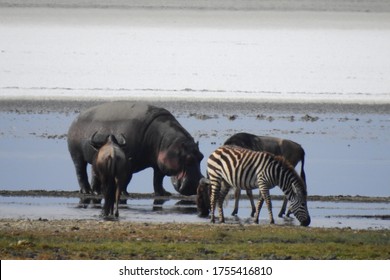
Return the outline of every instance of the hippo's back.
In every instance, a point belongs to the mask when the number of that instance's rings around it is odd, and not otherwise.
[[[164,112],[170,113],[164,109],[156,107],[142,103],[136,103],[124,101],[119,101],[117,102],[112,102],[99,105],[88,109],[80,114],[76,121],[101,122],[103,123],[108,122],[116,122],[132,120],[136,120],[147,121],[147,118],[152,118],[157,114]]]
[[[82,154],[85,160],[90,162],[95,151],[91,150],[89,143],[91,138],[95,133],[99,135],[113,135],[117,136],[122,135],[125,137],[127,144],[127,150],[133,147],[139,147],[142,143],[144,132],[153,120],[160,116],[167,116],[174,118],[167,110],[142,103],[137,103],[124,101],[105,103],[88,109],[80,113],[70,127],[68,133],[68,146],[71,154],[78,155]]]

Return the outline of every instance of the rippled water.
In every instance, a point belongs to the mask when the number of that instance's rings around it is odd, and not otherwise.
[[[81,201],[76,198],[32,197],[8,197],[0,196],[0,218],[25,219],[93,219],[97,220],[104,219],[100,216],[102,204],[98,201],[92,202]],[[308,205],[312,221],[310,227],[349,227],[355,229],[390,229],[390,203],[367,203],[345,202],[330,202],[310,201]],[[120,205],[120,221],[145,222],[209,223],[209,219],[198,217],[195,203],[191,201],[167,200],[159,201],[148,199],[130,199]],[[238,216],[230,216],[234,203],[230,199],[224,208],[226,223],[238,224],[252,224],[253,222],[250,216],[251,209],[248,201],[241,201]],[[278,218],[277,215],[281,206],[281,201],[275,200],[273,204],[273,211],[276,225],[300,225],[295,218]],[[269,223],[267,210],[263,208],[260,215],[260,225],[264,225]]]

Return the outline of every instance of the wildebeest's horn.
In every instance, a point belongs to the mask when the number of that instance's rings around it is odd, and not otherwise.
[[[204,177],[200,179],[199,184],[211,184],[211,181],[208,179]]]
[[[99,143],[94,139],[97,133],[97,132],[98,131],[94,132],[90,139],[90,144],[96,151],[99,147]]]
[[[118,141],[119,146],[125,146],[126,144],[126,140],[125,136],[121,133],[117,138],[117,143]]]

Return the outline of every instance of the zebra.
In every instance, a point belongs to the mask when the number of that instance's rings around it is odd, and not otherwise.
[[[306,185],[306,178],[304,170],[305,152],[301,145],[288,139],[285,139],[267,136],[259,136],[242,132],[233,135],[226,140],[224,145],[233,145],[257,151],[263,151],[271,153],[276,156],[283,156],[294,168],[301,161],[301,171],[300,175]],[[238,207],[241,190],[238,187],[235,191],[235,204],[232,216],[236,215],[238,212]],[[255,207],[252,190],[246,190],[252,209],[251,216],[254,216],[256,207]],[[278,216],[282,218],[286,211],[287,202],[287,198],[285,196]],[[286,216],[289,217],[290,211],[288,211]]]
[[[215,218],[214,214],[216,205],[218,202],[219,218],[221,224],[225,222],[223,211],[223,202],[230,188],[253,189],[258,187],[260,192],[259,200],[257,204],[254,223],[258,223],[261,208],[265,200],[268,208],[270,223],[274,224],[271,201],[269,190],[275,186],[278,185],[284,193],[291,204],[290,209],[295,216],[300,222],[302,226],[308,226],[311,220],[308,212],[307,203],[307,193],[305,183],[290,164],[282,157],[273,155],[267,152],[259,152],[235,146],[225,145],[215,150],[209,157],[207,163],[207,169],[208,179],[204,179],[211,188],[210,198],[211,216],[211,222],[215,224]]]

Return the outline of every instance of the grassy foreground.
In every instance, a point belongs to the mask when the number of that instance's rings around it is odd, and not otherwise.
[[[162,259],[390,259],[390,230],[363,230],[339,229],[305,228],[293,226],[225,225],[170,223],[166,224],[150,223],[133,223],[125,221],[67,220],[55,220],[51,221],[39,220],[0,220],[0,259],[7,259]]]

